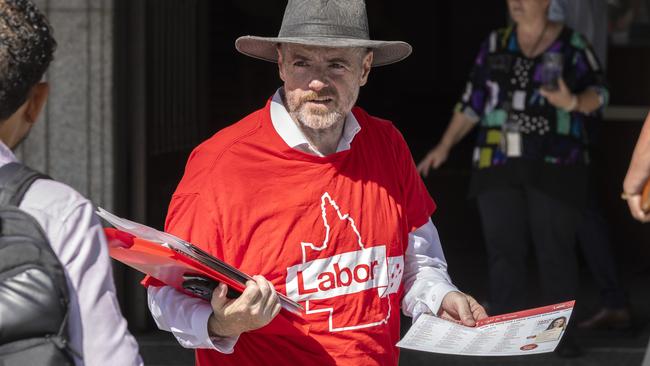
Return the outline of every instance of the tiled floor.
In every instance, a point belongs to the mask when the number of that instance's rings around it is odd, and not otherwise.
[[[645,350],[645,346],[640,344],[647,340],[648,332],[636,334],[632,333],[617,339],[616,344],[609,346],[603,345],[621,335],[603,333],[599,335],[589,335],[593,339],[581,342],[589,344],[584,349],[584,356],[573,359],[563,359],[552,354],[521,357],[462,357],[430,354],[406,350],[402,352],[400,365],[404,366],[419,365],[454,366],[495,365],[522,366],[566,366],[570,365],[581,366],[640,366]],[[138,336],[142,354],[146,365],[153,366],[170,366],[193,365],[193,352],[182,348],[166,334],[160,333],[153,333]]]
[[[641,344],[647,340],[649,332],[639,333],[632,332],[624,335],[605,332],[601,334],[592,334],[580,343],[586,344],[583,356],[575,359],[563,359],[552,354],[521,357],[462,357],[431,354],[407,350],[402,352],[400,365],[404,366],[419,365],[454,366],[495,365],[522,366],[566,366],[570,365],[581,366],[640,366],[645,350],[645,345]],[[182,348],[165,333],[151,333],[138,336],[142,354],[146,365],[153,366],[170,366],[193,365],[193,352]],[[608,347],[606,343],[615,343]]]

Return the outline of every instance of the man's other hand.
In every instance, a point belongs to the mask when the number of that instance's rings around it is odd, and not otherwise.
[[[486,318],[488,316],[485,310],[473,297],[457,291],[451,291],[443,299],[438,316],[445,319],[461,322],[464,326],[473,327],[476,325],[476,321]]]
[[[208,321],[208,331],[211,336],[228,337],[236,337],[245,332],[261,328],[269,323],[280,311],[281,307],[278,296],[272,284],[262,276],[253,276],[255,281],[247,281],[246,287],[241,296],[235,299],[228,299],[226,295],[228,290],[226,285],[222,283],[213,291],[211,302],[213,312]]]

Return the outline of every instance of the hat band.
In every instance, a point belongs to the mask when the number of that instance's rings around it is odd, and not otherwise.
[[[292,37],[296,38],[301,37],[328,38],[345,38],[365,40],[369,40],[369,36],[366,29],[329,24],[311,23],[300,23],[302,24],[283,25],[279,33],[279,37]]]

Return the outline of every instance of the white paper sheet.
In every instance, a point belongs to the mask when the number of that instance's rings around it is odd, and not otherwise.
[[[460,355],[483,356],[509,356],[544,353],[554,351],[564,333],[573,309],[574,301],[492,317],[482,320],[473,328],[468,327],[427,314],[421,315],[413,325],[401,341],[397,343],[398,347],[430,352]]]
[[[186,253],[190,253],[186,245],[183,241],[176,237],[167,233],[159,231],[153,228],[131,221],[127,219],[121,218],[102,208],[98,207],[96,214],[118,229],[124,231],[148,241],[157,242],[161,244],[178,250]]]

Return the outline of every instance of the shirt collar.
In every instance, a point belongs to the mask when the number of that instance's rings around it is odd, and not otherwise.
[[[290,116],[282,101],[279,88],[274,95],[271,102],[271,120],[274,128],[278,134],[289,147],[320,156],[323,156],[316,148],[311,145],[303,133]],[[345,151],[350,149],[352,141],[361,128],[355,116],[350,111],[346,116],[341,138],[337,147],[337,152]]]
[[[14,154],[11,150],[5,143],[0,140],[0,166],[3,166],[9,163],[16,162],[17,162],[17,159]]]

